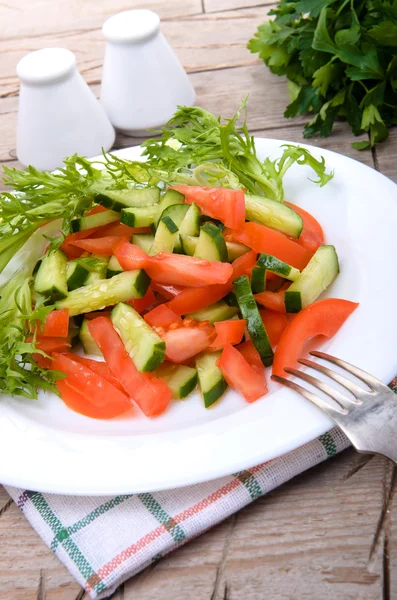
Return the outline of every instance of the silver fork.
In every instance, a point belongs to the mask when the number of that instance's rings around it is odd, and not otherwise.
[[[274,375],[272,379],[299,393],[324,411],[340,428],[350,440],[357,451],[364,453],[375,453],[383,455],[397,463],[397,395],[387,386],[376,378],[357,367],[345,361],[322,352],[312,351],[311,355],[336,365],[365,383],[369,387],[369,391],[339,373],[313,361],[302,358],[298,360],[299,363],[325,375],[345,388],[354,396],[354,400],[325,382],[314,377],[307,373],[294,368],[285,368],[286,372],[308,383],[334,400],[335,406],[290,379]]]

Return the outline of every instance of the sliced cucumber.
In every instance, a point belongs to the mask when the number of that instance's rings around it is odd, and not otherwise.
[[[216,362],[221,355],[221,351],[217,352],[200,354],[196,359],[196,366],[200,390],[203,397],[205,408],[208,408],[216,402],[220,398],[227,388],[227,384],[219,368],[217,367]]]
[[[144,252],[148,254],[153,244],[154,240],[154,235],[150,234],[133,234],[132,238],[131,243],[136,245],[141,248]]]
[[[235,306],[231,306],[227,304],[224,300],[221,300],[208,307],[195,312],[188,315],[187,316],[194,319],[198,321],[208,321],[212,323],[219,321],[222,321],[230,319],[239,312],[239,308]]]
[[[299,270],[280,260],[273,256],[266,254],[262,253],[259,257],[257,263],[258,267],[261,267],[288,280],[295,281],[301,274]]]
[[[85,353],[94,355],[98,356],[102,356],[102,353],[98,347],[88,328],[89,321],[86,319],[84,319],[81,325],[79,336],[81,342]]]
[[[184,254],[191,256],[193,256],[195,252],[199,238],[198,237],[190,236],[182,234],[180,236],[181,248]]]
[[[135,188],[124,190],[107,190],[94,193],[94,198],[95,202],[115,211],[120,211],[125,208],[132,207],[146,207],[152,205],[158,205],[160,198],[160,189],[156,187],[148,187],[146,188]]]
[[[213,223],[207,222],[200,229],[200,233],[194,255],[194,257],[210,261],[216,261],[227,262],[228,256],[225,240],[220,229],[215,225]]]
[[[109,258],[104,256],[94,255],[92,257],[88,257],[80,259],[76,259],[81,261],[83,265],[86,265],[90,272],[86,280],[84,285],[89,285],[98,281],[106,278],[107,274],[107,267],[109,262]]]
[[[180,399],[184,398],[193,391],[197,384],[198,380],[197,369],[183,365],[177,365],[169,363],[164,363],[155,371],[155,376],[163,379],[171,390],[173,398]]]
[[[200,219],[201,213],[199,208],[196,203],[192,203],[189,207],[179,227],[180,234],[184,235],[193,236],[198,236],[200,232]]]
[[[171,189],[166,191],[166,193],[162,197],[158,205],[158,213],[154,223],[156,226],[161,217],[164,210],[169,206],[179,204],[184,204],[185,196],[181,193],[176,190]]]
[[[82,218],[73,219],[71,222],[71,231],[76,232],[92,228],[101,226],[106,225],[119,220],[119,213],[111,210],[108,210],[94,214],[81,217]]]
[[[132,299],[140,298],[144,296],[151,281],[144,270],[134,270],[121,273],[109,279],[104,279],[77,289],[69,293],[68,297],[56,303],[56,309],[69,308],[69,312],[70,316],[100,310],[107,306],[111,306],[119,302],[123,302]]]
[[[189,210],[189,206],[185,204],[176,204],[168,206],[164,209],[159,222],[157,226],[160,227],[161,221],[165,218],[170,218],[176,226],[178,230],[185,217]],[[175,249],[175,252],[181,252],[182,248],[180,240],[178,234],[173,241],[172,250],[168,250],[171,252]]]
[[[252,341],[260,355],[262,361],[265,366],[270,366],[273,361],[273,351],[266,331],[251,289],[248,277],[245,275],[237,278],[233,283],[233,286],[243,319],[247,319],[247,326],[248,332]]]
[[[338,257],[334,246],[330,245],[320,246],[300,275],[285,292],[285,304],[287,312],[293,313],[298,312],[316,300],[320,295],[332,282],[339,273],[339,266]]]
[[[107,264],[106,278],[109,278],[122,272],[123,272],[123,270],[116,256],[112,256],[109,261],[108,266]]]
[[[293,237],[298,238],[302,231],[303,227],[303,222],[300,216],[288,206],[281,202],[274,201],[264,197],[245,194],[245,198],[246,216],[247,220],[253,221],[275,229]]]
[[[237,259],[237,258],[250,251],[250,248],[244,245],[237,242],[226,242],[226,244],[228,255],[228,262],[232,262]]]
[[[133,308],[127,304],[119,302],[112,311],[111,318],[113,325],[119,334],[127,351],[131,357],[137,369],[142,372],[150,372],[157,368],[164,360],[166,347],[165,343]]]
[[[266,268],[257,265],[253,268],[251,278],[251,287],[253,294],[264,292],[266,289]]]
[[[157,215],[158,209],[157,205],[149,205],[151,206],[137,207],[125,208],[121,210],[120,217],[120,222],[129,226],[137,228],[142,227],[147,227],[153,224],[155,220]]]
[[[77,260],[72,260],[66,263],[66,268],[67,286],[69,291],[73,290],[84,285],[90,272]]]
[[[174,221],[168,216],[163,216],[160,220],[154,237],[154,241],[149,253],[152,257],[160,252],[165,252],[172,253],[178,237],[178,228]]]
[[[56,250],[45,255],[41,262],[35,277],[34,290],[38,293],[54,301],[66,298],[68,294],[67,277],[66,272],[67,256],[60,250]]]

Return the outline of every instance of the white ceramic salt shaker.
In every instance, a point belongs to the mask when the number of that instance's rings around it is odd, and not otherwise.
[[[17,157],[25,165],[31,164],[42,170],[52,170],[62,165],[62,160],[67,156],[77,153],[88,157],[100,154],[102,149],[109,150],[114,143],[115,132],[103,108],[77,70],[75,55],[65,48],[45,48],[31,53],[22,58],[17,66],[17,73],[21,81],[17,130]]]
[[[103,24],[103,33],[107,42],[102,77],[101,101],[113,125],[126,134],[134,136],[149,135],[148,129],[155,129],[165,124],[175,111],[178,105],[193,105],[195,98],[195,92],[183,68],[166,40],[160,31],[160,20],[157,14],[148,9],[124,11],[111,17]]]

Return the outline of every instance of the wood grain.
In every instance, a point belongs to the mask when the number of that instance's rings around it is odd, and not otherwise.
[[[391,494],[397,478],[384,459],[374,458],[365,465],[354,451],[348,450],[340,456],[313,469],[261,499],[211,531],[176,551],[123,585],[113,596],[113,600],[317,600],[324,597],[336,600],[397,600],[397,542],[396,497]],[[118,0],[86,1],[72,0],[9,0],[0,4],[0,162],[16,167],[15,134],[18,100],[18,84],[15,74],[16,63],[26,52],[46,46],[66,46],[76,53],[80,70],[98,97],[104,44],[100,29],[104,20],[117,11],[137,7],[150,7],[161,15],[163,31],[190,75],[197,92],[197,104],[226,118],[234,113],[243,97],[249,92],[249,127],[255,135],[307,143],[342,153],[379,170],[397,182],[397,129],[391,131],[390,140],[372,152],[358,152],[351,147],[352,135],[346,123],[337,122],[332,137],[304,140],[302,133],[307,117],[286,121],[283,114],[288,98],[285,81],[272,75],[246,48],[246,43],[266,16],[272,2],[256,0]],[[89,600],[87,596],[64,567],[45,546],[0,486],[0,600]],[[116,148],[137,144],[139,140],[118,134]]]

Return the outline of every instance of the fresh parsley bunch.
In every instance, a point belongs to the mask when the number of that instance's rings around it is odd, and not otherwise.
[[[276,8],[269,11],[269,15],[274,15],[275,19],[260,26],[248,45],[250,52],[257,53],[274,74],[287,76],[291,101],[284,114],[289,117],[310,112],[316,115],[305,127],[304,136],[309,137],[317,133],[324,137],[330,136],[336,117],[345,117],[352,128],[354,135],[369,133],[369,140],[353,143],[353,147],[360,149],[368,148],[388,137],[390,127],[397,122],[397,0],[280,0]]]

